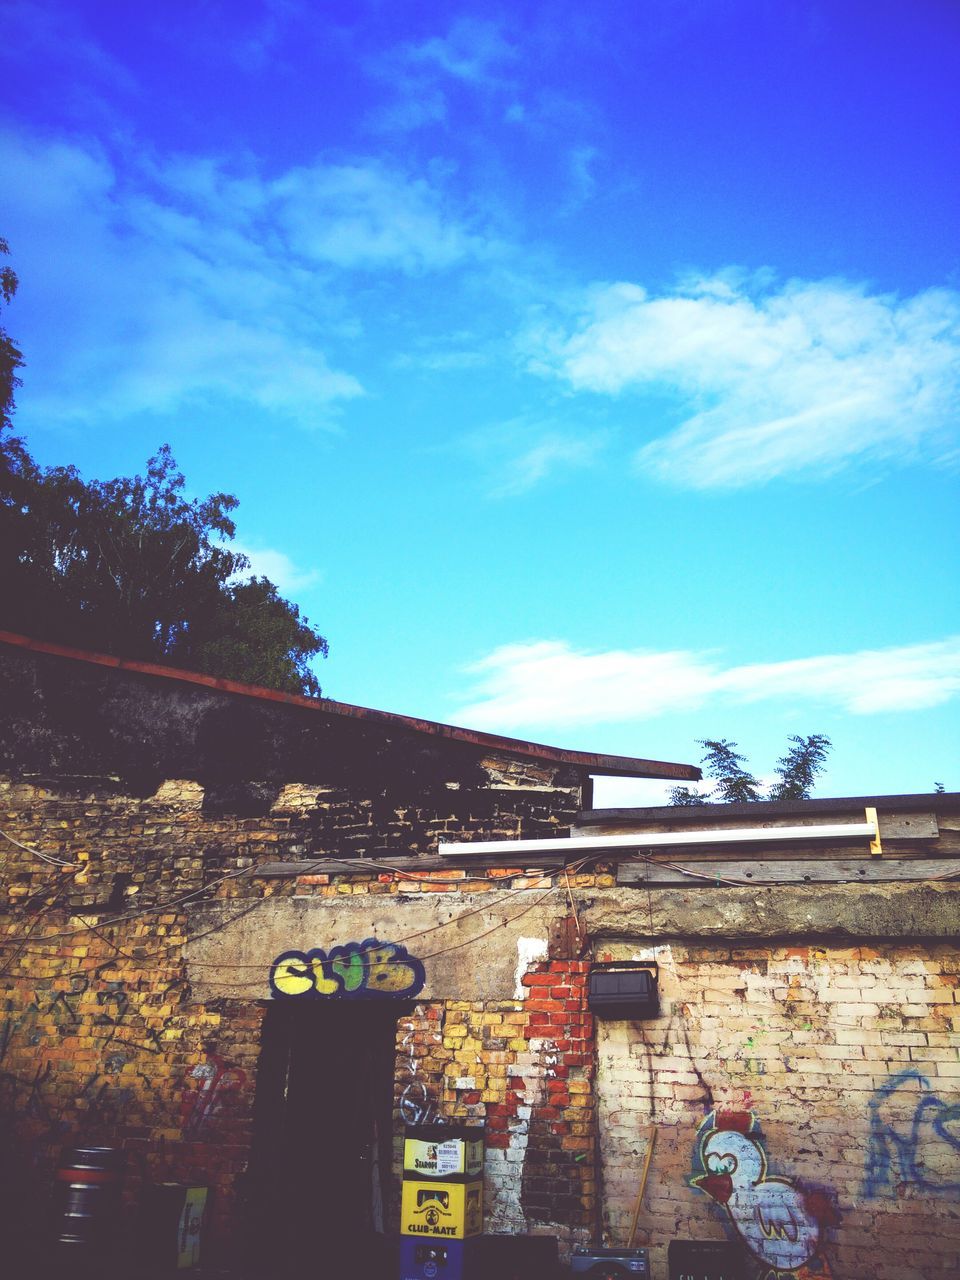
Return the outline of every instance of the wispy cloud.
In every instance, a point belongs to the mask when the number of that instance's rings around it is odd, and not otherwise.
[[[725,667],[708,652],[625,650],[584,652],[558,641],[537,641],[501,646],[467,670],[477,683],[470,699],[455,713],[457,721],[481,727],[523,726],[528,733],[536,728],[631,721],[699,708],[709,703],[752,703],[787,699],[836,708],[858,715],[919,710],[943,704],[960,694],[960,635],[936,642],[767,663]]]
[[[392,268],[410,272],[446,268],[469,257],[482,256],[489,247],[489,242],[446,213],[435,191],[422,179],[405,177],[369,158],[353,164],[319,165],[295,169],[270,185],[269,194],[292,249],[309,259],[349,268]]]
[[[456,447],[481,467],[486,479],[489,496],[496,498],[511,498],[525,494],[549,477],[590,466],[607,443],[608,434],[600,430],[576,433],[558,425],[518,418],[475,431],[459,441]]]
[[[0,45],[0,63],[8,59],[35,63],[41,61],[49,68],[61,72],[58,76],[50,75],[50,89],[55,93],[64,91],[64,82],[79,76],[93,83],[129,92],[136,89],[134,77],[85,33],[80,16],[69,7],[29,0],[0,0],[0,27],[5,35]]]
[[[490,21],[469,17],[455,19],[444,36],[434,36],[419,42],[409,42],[396,49],[391,57],[410,67],[430,69],[450,78],[473,85],[485,85],[500,82],[500,68],[515,61],[518,56],[518,49],[505,38],[498,24]]]
[[[101,146],[84,140],[0,135],[0,166],[5,182],[5,226],[23,283],[18,314],[39,316],[28,349],[29,381],[21,400],[22,413],[42,414],[46,420],[95,419],[144,411],[170,412],[220,397],[309,425],[327,424],[338,405],[364,392],[358,377],[338,365],[341,342],[354,328],[345,271],[420,273],[447,269],[491,250],[482,233],[468,230],[430,182],[371,160],[303,165],[266,180],[251,160],[229,164],[212,157],[177,157],[128,154],[116,159]]]
[[[761,274],[751,277],[732,271],[684,281],[675,290],[654,297],[639,285],[624,283],[595,287],[573,324],[531,337],[532,368],[565,380],[573,390],[615,395],[630,391],[673,394],[686,417],[675,431],[646,443],[636,454],[637,467],[656,478],[684,488],[740,487],[795,473],[823,475],[860,458],[949,461],[957,458],[956,405],[960,396],[960,292],[934,288],[905,299],[872,293],[844,280],[792,281],[778,287]]]
[[[559,470],[577,469],[591,462],[599,446],[597,442],[549,433],[521,450],[506,463],[506,473],[494,489],[494,496],[516,496],[527,492],[549,475]]]
[[[452,95],[466,90],[472,94],[496,92],[510,88],[509,70],[518,59],[519,51],[504,35],[499,23],[471,17],[462,17],[453,21],[444,33],[399,44],[371,60],[368,68],[374,76],[389,85],[393,91],[393,100],[375,114],[373,123],[380,131],[403,133],[424,127],[448,122]]]

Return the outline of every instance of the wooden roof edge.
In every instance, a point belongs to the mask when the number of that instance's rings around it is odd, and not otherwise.
[[[701,777],[700,769],[692,765],[566,749],[347,703],[323,697],[311,698],[164,665],[89,651],[0,630],[0,643],[25,650],[122,671],[201,686],[218,692],[257,699],[330,715],[363,720],[410,730],[515,756],[571,766],[596,775],[696,781]]]

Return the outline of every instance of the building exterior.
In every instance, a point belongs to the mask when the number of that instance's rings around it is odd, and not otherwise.
[[[398,1224],[398,1143],[404,1124],[464,1121],[484,1126],[484,1231],[558,1236],[562,1248],[607,1241],[650,1243],[653,1276],[666,1278],[666,1245],[676,1239],[736,1241],[750,1275],[909,1279],[960,1274],[960,1006],[958,1002],[960,795],[923,795],[654,810],[592,811],[589,778],[602,772],[691,779],[690,766],[564,751],[328,702],[313,702],[0,636],[0,1134],[6,1141],[2,1202],[13,1224],[25,1223],[44,1196],[63,1144],[81,1141],[123,1146],[130,1210],[150,1185],[172,1179],[211,1187],[207,1259],[278,1276],[310,1259],[350,1261]],[[594,1017],[588,1003],[591,975],[615,961],[656,974],[660,1011],[653,1017]],[[641,1169],[652,1143],[645,1197],[636,1212]]]

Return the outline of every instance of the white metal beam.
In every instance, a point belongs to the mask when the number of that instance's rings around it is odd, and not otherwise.
[[[587,853],[618,849],[647,849],[743,843],[767,843],[804,840],[874,840],[878,838],[878,828],[875,822],[822,824],[786,827],[733,828],[663,833],[639,833],[525,840],[470,841],[466,842],[439,842],[438,854],[451,857],[506,854],[522,863],[524,853],[577,852]]]

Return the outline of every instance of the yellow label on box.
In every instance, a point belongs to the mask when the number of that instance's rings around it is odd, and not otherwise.
[[[422,1178],[442,1178],[457,1175],[476,1177],[483,1172],[483,1139],[469,1140],[454,1138],[437,1141],[426,1141],[407,1137],[404,1144],[404,1173],[413,1173]]]
[[[178,1225],[178,1240],[177,1269],[189,1269],[197,1266],[200,1259],[200,1235],[205,1211],[208,1188],[204,1187],[191,1187],[186,1190],[183,1210]]]
[[[482,1182],[451,1183],[411,1181],[402,1183],[401,1234],[433,1238],[462,1239],[479,1234],[482,1229]]]

